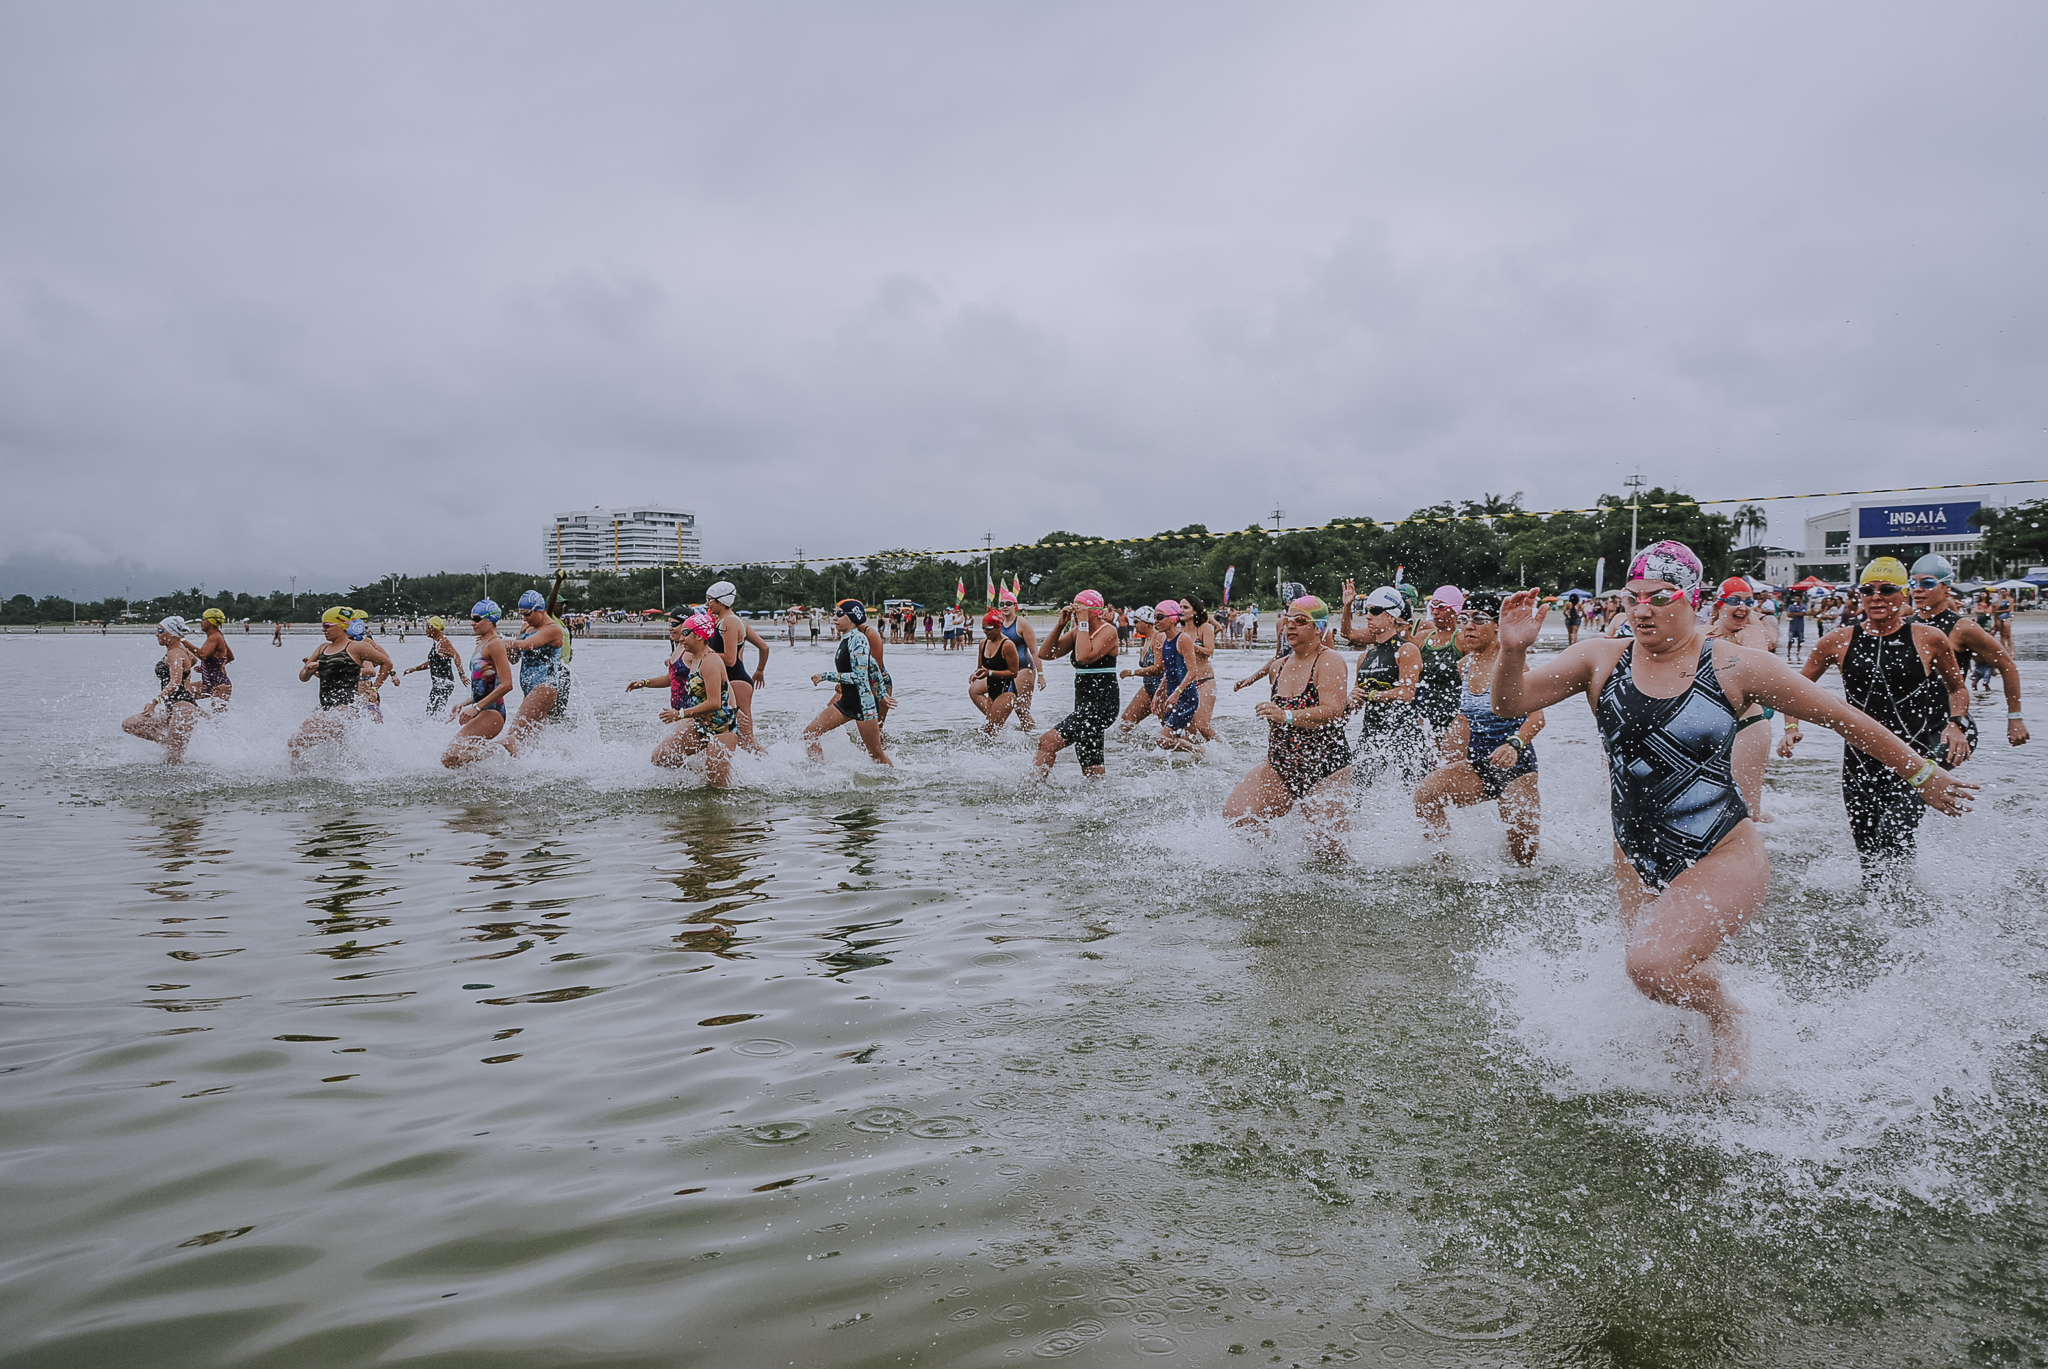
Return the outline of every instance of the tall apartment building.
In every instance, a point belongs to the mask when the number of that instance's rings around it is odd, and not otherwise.
[[[642,504],[610,509],[596,506],[586,511],[560,512],[544,529],[544,567],[575,573],[627,570],[701,562],[701,546],[694,512],[653,504]]]

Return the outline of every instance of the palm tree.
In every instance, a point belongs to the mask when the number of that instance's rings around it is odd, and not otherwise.
[[[1757,545],[1768,531],[1769,519],[1765,511],[1755,504],[1743,504],[1735,511],[1730,520],[1739,542],[1744,545]]]

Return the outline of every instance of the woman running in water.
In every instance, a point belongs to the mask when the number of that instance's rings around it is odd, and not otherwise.
[[[977,666],[970,678],[969,700],[985,715],[984,735],[994,737],[1011,714],[1015,700],[1015,680],[1020,669],[1019,648],[1003,631],[1005,625],[1002,613],[991,609],[983,618],[984,641],[977,649]]]
[[[771,649],[752,627],[735,613],[736,588],[731,582],[720,580],[707,589],[706,611],[716,622],[716,630],[709,644],[725,665],[734,706],[738,716],[736,735],[739,744],[754,752],[765,754],[764,748],[755,740],[752,704],[755,690],[765,687],[765,672]],[[751,672],[741,658],[743,647],[753,645],[757,651],[756,663]]]
[[[1363,649],[1356,660],[1355,687],[1349,699],[1363,719],[1354,773],[1362,784],[1372,784],[1390,767],[1397,769],[1408,784],[1417,784],[1428,767],[1430,749],[1416,702],[1421,677],[1422,659],[1420,648],[1406,637],[1408,601],[1394,586],[1379,587],[1362,601],[1365,612],[1364,628],[1352,628],[1351,604],[1356,586],[1345,581],[1346,607],[1341,619],[1341,636]]]
[[[181,762],[198,717],[199,683],[197,675],[199,660],[191,644],[183,638],[188,626],[181,617],[171,616],[161,621],[155,635],[165,653],[154,666],[160,689],[139,713],[124,720],[121,729],[130,736],[164,745],[167,762]],[[159,703],[165,706],[160,718],[156,712]]]
[[[503,645],[508,657],[516,657],[523,700],[501,742],[514,757],[537,737],[544,724],[565,715],[568,678],[562,655],[567,639],[563,626],[552,617],[546,599],[535,589],[524,590],[517,604],[526,631]]]
[[[453,693],[461,658],[460,651],[445,634],[445,620],[438,615],[426,620],[426,631],[431,640],[429,654],[425,661],[404,671],[407,675],[423,670],[430,672],[430,692],[427,715],[433,717],[439,715]]]
[[[833,622],[839,635],[834,670],[813,675],[813,685],[830,680],[838,685],[838,694],[803,731],[809,760],[823,760],[822,735],[852,722],[872,758],[882,765],[894,765],[882,748],[879,675],[873,664],[869,638],[862,629],[866,626],[866,610],[860,601],[848,598],[836,605]]]
[[[1062,611],[1042,649],[1046,661],[1072,654],[1075,667],[1075,711],[1041,737],[1034,763],[1038,779],[1049,776],[1060,750],[1072,744],[1084,776],[1099,777],[1105,773],[1103,734],[1116,720],[1121,699],[1116,664],[1118,645],[1115,622],[1105,612],[1105,603],[1099,591],[1083,590]]]
[[[218,706],[228,703],[232,693],[232,686],[224,667],[235,659],[224,632],[225,612],[218,608],[208,608],[201,615],[205,639],[197,649],[200,688],[198,692]]]
[[[492,749],[490,745],[506,724],[505,698],[509,693],[513,678],[506,641],[496,630],[503,611],[492,600],[484,599],[473,606],[471,621],[477,647],[467,663],[473,700],[456,708],[452,715],[462,728],[443,753],[442,765],[452,770],[482,758]]]
[[[1188,596],[1180,601],[1194,644],[1194,655],[1190,660],[1191,671],[1209,681],[1214,679],[1213,659],[1217,640],[1217,626],[1198,597]],[[1204,740],[1215,740],[1217,735],[1210,723],[1218,692],[1212,682],[1210,689],[1202,690],[1189,730]]]
[[[687,662],[687,677],[680,702],[672,695],[670,708],[661,711],[662,720],[675,725],[651,755],[655,766],[679,767],[691,756],[704,753],[706,781],[715,788],[729,786],[732,754],[737,744],[737,713],[733,707],[723,659],[710,647],[710,639],[718,630],[710,616],[699,613],[677,626],[681,658]]]
[[[1155,608],[1162,637],[1161,653],[1164,666],[1161,677],[1162,729],[1157,743],[1162,749],[1199,751],[1199,744],[1188,735],[1200,706],[1203,685],[1213,693],[1213,672],[1196,655],[1197,634],[1186,624],[1187,607],[1179,601],[1163,600]]]
[[[682,648],[686,634],[684,624],[695,615],[686,609],[671,614],[668,635],[671,648],[665,663],[665,675],[629,681],[625,687],[628,692],[643,689],[668,687],[670,695],[669,708],[679,714],[685,706],[687,686],[691,673],[689,658]]]
[[[1424,780],[1416,794],[1416,808],[1425,825],[1425,837],[1440,842],[1448,837],[1447,807],[1464,807],[1497,800],[1507,832],[1507,853],[1520,865],[1529,866],[1537,855],[1540,833],[1540,800],[1534,740],[1545,724],[1541,709],[1525,717],[1502,717],[1491,709],[1492,680],[1499,660],[1497,633],[1500,595],[1477,593],[1464,599],[1460,632],[1465,674],[1458,695],[1458,719],[1445,738],[1460,754]]]
[[[1160,636],[1155,626],[1156,612],[1151,606],[1141,606],[1128,611],[1131,628],[1139,643],[1139,656],[1136,668],[1121,671],[1120,678],[1136,678],[1139,683],[1131,702],[1124,711],[1118,729],[1118,737],[1127,736],[1142,720],[1159,712],[1156,684],[1164,669],[1159,657]]]
[[[1323,630],[1329,612],[1319,597],[1305,596],[1291,602],[1278,620],[1279,634],[1292,648],[1273,670],[1272,698],[1255,706],[1257,715],[1269,723],[1268,756],[1234,788],[1223,813],[1235,825],[1262,825],[1299,805],[1326,859],[1342,859],[1348,826],[1351,750],[1343,728],[1347,709],[1345,664],[1341,654],[1325,645]]]
[[[1439,765],[1455,764],[1463,755],[1452,731],[1462,712],[1460,664],[1461,650],[1460,614],[1466,606],[1466,597],[1458,585],[1444,584],[1434,591],[1427,605],[1427,621],[1411,636],[1421,656],[1417,702],[1437,746]],[[1351,596],[1348,581],[1346,599]]]
[[[1014,592],[1004,590],[1000,596],[999,609],[1004,621],[1004,634],[1017,646],[1019,669],[1015,689],[1015,708],[1021,730],[1035,730],[1036,724],[1031,711],[1031,704],[1037,681],[1036,661],[1038,645],[1035,629],[1021,616]]]
[[[1756,591],[1744,577],[1726,578],[1719,588],[1711,624],[1704,635],[1710,640],[1720,640],[1776,654],[1779,642],[1776,625],[1758,611]],[[1770,721],[1776,709],[1753,702],[1738,720],[1738,735],[1731,755],[1735,776],[1753,822],[1766,823],[1773,821],[1762,808],[1762,788],[1771,748]]]
[[[1706,640],[1695,618],[1703,574],[1698,558],[1681,543],[1666,540],[1638,555],[1627,579],[1634,638],[1585,640],[1531,670],[1525,661],[1546,616],[1537,590],[1520,591],[1503,604],[1491,708],[1502,717],[1524,716],[1583,692],[1591,701],[1609,762],[1615,866],[1631,981],[1648,998],[1704,1014],[1714,1047],[1707,1078],[1718,1088],[1739,1082],[1748,1063],[1741,1010],[1723,990],[1712,953],[1756,914],[1769,887],[1768,856],[1734,779],[1731,756],[1738,718],[1752,700],[1831,728],[1907,781],[1929,806],[1951,815],[1967,811],[1975,786],[1953,779],[1870,718],[1759,650]]]
[[[350,635],[355,619],[352,610],[338,606],[327,609],[321,616],[322,643],[303,661],[299,679],[303,682],[318,678],[318,711],[304,722],[288,745],[294,764],[302,763],[307,747],[342,738],[346,721],[362,706],[360,687],[365,662],[374,668],[390,669],[391,663],[381,648],[364,637]]]

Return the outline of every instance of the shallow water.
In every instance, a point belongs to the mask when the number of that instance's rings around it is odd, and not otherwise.
[[[1723,952],[1751,1018],[1756,1070],[1737,1098],[1702,1094],[1689,1024],[1628,989],[1614,922],[1602,769],[1582,704],[1555,709],[1542,740],[1545,854],[1530,872],[1503,865],[1491,807],[1459,815],[1450,870],[1428,866],[1403,795],[1362,797],[1347,871],[1302,873],[1299,829],[1247,840],[1215,815],[1262,742],[1250,690],[1223,698],[1220,744],[1199,764],[1113,743],[1108,782],[1022,786],[1029,741],[973,737],[963,657],[895,648],[897,774],[877,774],[843,738],[811,769],[792,737],[826,698],[803,679],[825,652],[779,650],[757,707],[771,757],[741,760],[729,794],[648,766],[659,699],[621,686],[660,669],[659,643],[582,643],[574,720],[530,759],[444,773],[420,675],[386,698],[390,721],[295,776],[282,743],[311,704],[290,649],[238,641],[237,700],[174,769],[116,726],[154,688],[146,639],[0,636],[6,897],[0,1043],[0,1365],[991,1365],[1061,1357],[1075,1364],[1694,1365],[2040,1363],[2047,1351],[2048,1002],[2040,750],[1990,745],[1968,771],[1987,787],[1976,814],[1923,828],[1922,896],[1906,907],[1865,905],[1842,827],[1831,736],[1771,772],[1773,890],[1764,918]],[[1038,721],[1056,721],[1070,690],[1057,667]]]

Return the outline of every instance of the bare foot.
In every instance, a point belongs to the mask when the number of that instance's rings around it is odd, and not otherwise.
[[[1749,1036],[1745,1013],[1731,1005],[1727,1015],[1719,1022],[1709,1021],[1712,1044],[1712,1059],[1708,1069],[1708,1086],[1714,1090],[1725,1092],[1738,1087],[1746,1077],[1750,1059]]]

